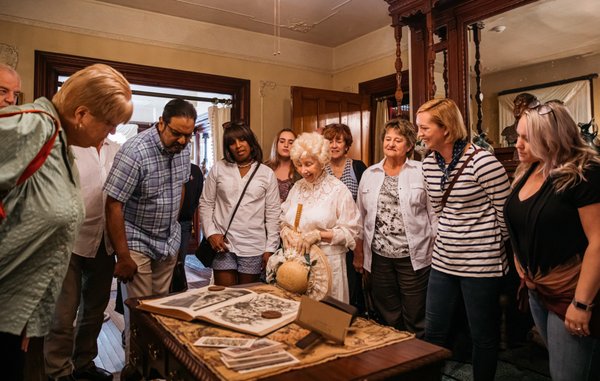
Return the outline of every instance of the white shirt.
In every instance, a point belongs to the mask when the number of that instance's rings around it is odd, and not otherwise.
[[[261,165],[249,185],[231,224],[227,237],[229,250],[239,256],[246,257],[261,255],[265,252],[275,252],[279,245],[279,226],[280,202],[277,180],[273,171],[265,165]],[[209,237],[214,234],[224,234],[227,229],[231,216],[245,185],[258,163],[253,163],[243,179],[236,164],[220,160],[212,167],[205,182],[199,205],[202,228],[205,236]]]
[[[303,205],[298,230],[303,233],[307,233],[313,230],[331,230],[334,235],[331,243],[321,241],[317,245],[328,258],[332,273],[332,285],[331,296],[348,303],[349,297],[345,261],[346,252],[355,248],[356,243],[355,239],[360,236],[361,222],[360,214],[349,190],[340,180],[324,172],[322,177],[316,179],[314,183],[309,183],[304,179],[298,180],[290,191],[286,200],[282,205],[282,223],[288,224],[293,227],[296,215],[297,207],[299,203]]]
[[[405,230],[412,266],[415,271],[430,265],[432,260],[433,245],[437,227],[437,220],[429,200],[420,162],[407,159],[399,174],[398,183],[399,209],[405,224]],[[374,234],[378,199],[385,176],[383,165],[386,159],[368,168],[363,174],[359,187],[357,199],[357,204],[363,219],[363,239],[364,261],[363,267],[370,272],[372,258],[371,245]]]
[[[99,152],[96,147],[91,147],[85,148],[74,146],[71,147],[74,153],[76,160],[76,165],[79,172],[81,191],[83,197],[85,208],[85,218],[74,246],[73,253],[83,257],[94,258],[97,252],[104,233],[105,225],[105,207],[106,196],[102,190],[103,186],[112,166],[114,158],[121,145],[106,138]],[[104,239],[107,254],[112,254],[113,250],[108,239]]]

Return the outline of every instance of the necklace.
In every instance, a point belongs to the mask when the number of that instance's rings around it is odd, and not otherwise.
[[[237,164],[237,167],[240,168],[244,168],[248,167],[252,165],[254,161],[253,160],[249,162],[250,163],[239,165],[241,164]]]

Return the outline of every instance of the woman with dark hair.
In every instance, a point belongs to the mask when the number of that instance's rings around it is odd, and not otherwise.
[[[505,207],[505,214],[515,254],[515,265],[524,285],[528,288],[529,303],[536,326],[548,348],[550,360],[550,374],[553,380],[600,380],[600,310],[597,306],[600,301],[600,160],[596,152],[585,143],[574,120],[562,102],[554,101],[543,104],[536,100],[524,110],[517,127],[518,137],[516,147],[520,161],[515,177],[514,186]]]
[[[223,145],[224,159],[216,163],[210,171],[206,179],[200,202],[200,215],[203,231],[213,249],[219,253],[212,263],[215,284],[227,286],[239,284],[257,282],[271,254],[279,247],[279,226],[280,202],[277,182],[274,172],[268,167],[262,164],[262,151],[254,134],[248,126],[243,123],[227,123],[224,127]],[[248,185],[237,210],[232,218],[235,207],[247,183]]]
[[[295,181],[297,181],[300,177],[295,170],[294,166],[290,158],[290,149],[296,137],[295,133],[290,128],[285,128],[280,130],[273,142],[272,146],[270,159],[264,163],[274,171],[277,178],[280,197],[282,202],[286,200],[287,196]]]

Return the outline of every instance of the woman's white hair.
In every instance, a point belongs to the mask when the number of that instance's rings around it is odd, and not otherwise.
[[[319,163],[323,166],[327,165],[330,161],[330,142],[320,134],[315,132],[310,133],[301,133],[295,140],[290,151],[290,156],[293,163],[297,164],[301,158],[308,157],[313,157],[317,159]]]

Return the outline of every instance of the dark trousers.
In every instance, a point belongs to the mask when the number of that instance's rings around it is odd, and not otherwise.
[[[185,261],[187,254],[187,248],[191,237],[193,222],[191,221],[180,221],[179,223],[181,227],[181,239],[177,262],[174,268],[174,271],[169,291],[172,292],[181,292],[187,290],[188,288],[187,278],[185,272]]]
[[[376,309],[387,324],[401,330],[407,330],[414,333],[419,337],[423,336],[425,324],[425,318],[426,298],[430,267],[423,268],[416,271],[413,268],[410,257],[402,258],[389,258],[373,253],[371,270],[372,278],[372,293]]]
[[[45,337],[44,350],[46,371],[48,375],[55,378],[68,375],[75,370],[83,370],[94,365],[93,360],[98,355],[97,339],[102,327],[105,310],[110,298],[110,292],[115,262],[114,256],[106,254],[104,241],[101,241],[100,246],[94,258],[86,258],[72,253],[67,272],[55,310],[49,334]]]
[[[357,272],[354,268],[353,263],[354,254],[351,250],[346,253],[346,272],[348,281],[349,293],[349,304],[355,306],[358,310],[359,314],[363,314],[366,310],[365,301],[364,291],[362,287],[362,274]]]
[[[3,379],[20,381],[24,379],[25,353],[21,349],[21,343],[22,339],[20,335],[15,335],[4,332],[0,332],[0,367]]]
[[[497,363],[499,340],[500,309],[499,298],[503,278],[499,277],[480,278],[455,276],[432,269],[430,273],[426,307],[426,317],[425,340],[437,345],[448,347],[448,340],[452,327],[452,317],[462,293],[466,313],[473,344],[472,356],[473,376],[474,381],[490,381],[494,379]]]

